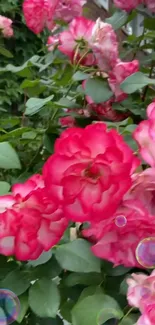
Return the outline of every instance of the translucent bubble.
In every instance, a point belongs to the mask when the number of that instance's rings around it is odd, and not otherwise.
[[[126,217],[123,215],[119,215],[121,216],[118,216],[115,218],[115,222],[116,226],[120,227],[124,227],[126,225],[127,221]]]
[[[150,289],[146,287],[142,287],[140,290],[140,294],[143,299],[148,299],[149,298],[151,294],[151,290]]]
[[[136,258],[139,264],[146,268],[150,268],[151,269],[155,268],[155,237],[149,237],[144,239],[138,244],[138,245],[136,249]]]
[[[19,315],[20,311],[20,304],[19,300],[15,294],[9,290],[5,289],[0,289],[0,325],[9,324],[10,324],[16,321]]]

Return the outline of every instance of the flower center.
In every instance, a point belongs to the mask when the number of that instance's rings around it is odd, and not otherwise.
[[[95,166],[89,166],[85,169],[84,174],[84,176],[93,180],[97,180],[100,176],[100,174],[98,170]]]

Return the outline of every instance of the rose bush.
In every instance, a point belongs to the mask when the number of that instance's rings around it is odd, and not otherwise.
[[[28,325],[68,324],[79,325],[154,325],[155,321],[155,214],[155,83],[154,51],[155,47],[154,22],[154,1],[113,1],[113,15],[102,21],[100,17],[95,21],[85,16],[86,0],[24,0],[22,4],[23,12],[23,26],[42,43],[41,49],[21,65],[14,65],[14,59],[10,56],[10,62],[0,68],[1,74],[11,79],[14,75],[18,77],[22,105],[13,110],[6,110],[0,105],[1,114],[0,121],[0,274],[1,288],[9,289],[18,296],[20,303],[20,313],[13,318],[15,324]],[[1,14],[0,19],[0,54],[11,55],[7,47],[12,41],[18,49],[18,35],[15,27],[16,22]],[[141,13],[143,29],[141,35],[127,35],[120,39],[126,25],[136,18]],[[10,323],[10,311],[2,305],[0,309],[4,325]],[[0,89],[2,95],[6,89]]]

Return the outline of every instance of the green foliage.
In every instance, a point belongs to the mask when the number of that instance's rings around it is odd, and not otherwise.
[[[86,67],[79,64],[74,65],[56,49],[52,52],[47,52],[46,45],[47,35],[37,36],[27,29],[24,24],[21,7],[23,1],[15,0],[0,1],[0,13],[13,19],[15,35],[13,39],[5,40],[0,46],[0,195],[7,194],[13,184],[24,181],[34,173],[40,173],[44,163],[53,152],[55,141],[62,132],[59,119],[68,115],[75,118],[77,126],[84,126],[99,120],[104,121],[109,129],[117,129],[130,146],[137,152],[137,146],[131,136],[138,123],[146,117],[146,107],[154,98],[155,73],[154,68],[155,56],[153,52],[147,55],[140,55],[140,71],[125,79],[120,88],[130,95],[122,102],[114,102],[112,108],[117,112],[125,113],[127,118],[120,122],[113,122],[102,116],[85,114],[81,115],[81,110],[87,111],[88,105],[84,95],[90,96],[96,104],[105,102],[110,99],[114,99],[114,95],[109,87],[106,75],[99,74],[98,67]],[[96,258],[91,251],[91,244],[81,238],[71,239],[69,227],[60,243],[50,251],[43,253],[36,261],[18,262],[12,257],[0,256],[0,281],[1,287],[8,288],[18,295],[21,306],[20,314],[14,324],[29,325],[63,325],[63,321],[75,325],[133,325],[137,320],[139,314],[133,310],[129,310],[126,298],[127,287],[126,280],[134,270],[121,266],[113,267],[113,264]],[[145,30],[142,36],[130,35],[121,45],[121,58],[127,61],[129,52],[133,59],[137,57],[137,50],[155,49],[154,18],[145,17],[144,24]],[[105,21],[111,24],[116,31],[137,16],[137,10],[129,14],[117,10]],[[4,316],[4,311],[0,307],[0,316]],[[82,80],[86,80],[85,90],[82,85]],[[82,236],[78,232],[77,237]]]

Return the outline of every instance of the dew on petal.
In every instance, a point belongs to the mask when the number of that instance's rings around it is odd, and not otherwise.
[[[151,269],[155,268],[155,237],[150,237],[143,239],[138,245],[136,249],[136,258],[139,264],[144,267],[146,268],[150,268]]]
[[[119,215],[121,216],[118,216],[115,218],[115,222],[116,226],[120,227],[124,227],[126,225],[127,221],[126,217],[123,215]]]
[[[150,289],[146,287],[142,287],[140,290],[140,294],[143,299],[148,299],[149,298],[151,294],[151,290]]]

